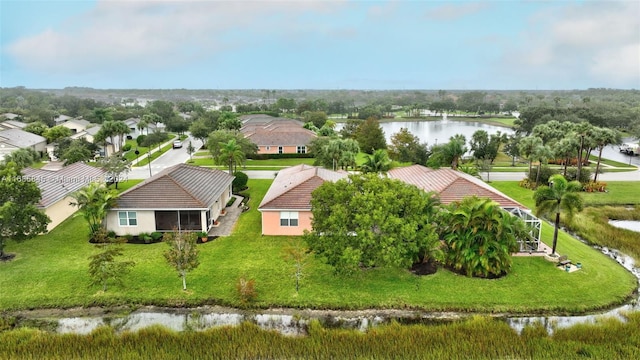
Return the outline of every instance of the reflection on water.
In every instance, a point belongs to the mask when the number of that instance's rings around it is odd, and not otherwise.
[[[640,221],[624,220],[609,220],[609,224],[615,227],[629,230],[637,232],[640,232]]]

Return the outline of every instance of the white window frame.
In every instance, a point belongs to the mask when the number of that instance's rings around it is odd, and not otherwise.
[[[278,149],[278,154],[283,154],[284,150],[283,152],[283,146],[279,146]]]
[[[134,227],[138,226],[137,216],[137,212],[135,211],[118,211],[118,215],[119,225],[121,227]],[[121,214],[124,214],[124,217],[121,216]],[[125,222],[125,224],[123,224],[123,219]]]
[[[306,146],[304,145],[300,146],[297,146],[297,153],[300,154],[306,154]]]
[[[280,226],[285,227],[295,227],[299,226],[299,212],[295,211],[281,211],[280,214]]]

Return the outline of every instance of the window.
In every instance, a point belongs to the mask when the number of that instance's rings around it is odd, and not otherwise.
[[[270,146],[266,146],[266,150],[269,151],[270,150]]]
[[[280,225],[283,226],[298,226],[298,212],[294,212],[282,211],[280,213]]]
[[[278,148],[278,153],[281,154],[283,153],[283,148],[284,147],[280,146]]]
[[[120,211],[118,212],[119,224],[121,226],[137,226],[137,216],[136,212],[132,211]]]
[[[297,146],[297,153],[300,154],[306,154],[306,146]]]

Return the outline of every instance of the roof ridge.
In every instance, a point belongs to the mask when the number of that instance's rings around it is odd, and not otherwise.
[[[312,175],[301,182],[292,187],[288,188],[283,192],[279,194],[271,199],[266,203],[262,204],[260,204],[258,208],[263,208],[277,200],[283,196],[296,189],[307,183],[311,180],[315,178],[319,178],[323,183],[327,181],[316,175]]]

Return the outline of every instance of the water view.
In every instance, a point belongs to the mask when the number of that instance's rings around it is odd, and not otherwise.
[[[611,220],[610,219],[609,224],[615,227],[629,230],[637,232],[640,232],[640,221],[626,220]]]

